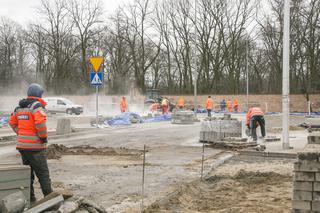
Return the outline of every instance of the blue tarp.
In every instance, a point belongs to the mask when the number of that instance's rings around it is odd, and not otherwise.
[[[9,121],[9,118],[7,117],[0,117],[0,128],[4,126],[7,126]]]
[[[127,112],[126,112],[119,115],[110,120],[103,122],[106,124],[111,125],[109,126],[120,125],[131,125],[131,121],[130,121],[132,118],[136,120],[138,120],[139,123],[141,123],[143,122],[143,118],[139,115],[135,113]]]
[[[107,125],[113,126],[122,125],[131,125],[131,120],[133,119],[139,123],[148,123],[166,121],[170,121],[171,119],[171,115],[164,115],[156,116],[151,118],[143,119],[139,114],[128,112],[122,114],[117,116],[110,120],[103,122]]]
[[[161,116],[157,116],[150,118],[145,119],[144,122],[148,123],[155,122],[167,121],[171,121],[171,115],[159,115]]]

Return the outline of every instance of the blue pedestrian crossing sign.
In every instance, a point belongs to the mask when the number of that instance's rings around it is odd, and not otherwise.
[[[103,82],[103,73],[101,72],[91,72],[90,75],[90,81],[92,86],[102,86]]]

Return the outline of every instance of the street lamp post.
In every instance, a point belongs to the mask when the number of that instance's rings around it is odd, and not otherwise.
[[[289,72],[290,66],[289,62],[290,52],[290,0],[284,0],[284,16],[283,37],[283,79],[282,86],[282,118],[283,116],[282,123],[282,143],[283,149],[288,149],[290,148],[289,143]]]

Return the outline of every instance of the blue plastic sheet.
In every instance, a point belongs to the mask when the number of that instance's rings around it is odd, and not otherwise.
[[[7,117],[0,117],[0,128],[6,126],[8,126],[9,118]]]
[[[103,122],[106,124],[111,125],[109,126],[122,125],[131,125],[131,119],[139,120],[138,121],[138,123],[143,123],[144,121],[142,117],[138,114],[129,112],[126,112],[119,115],[110,120]]]
[[[171,121],[171,117],[172,119],[171,115],[159,115],[161,116],[157,116],[150,118],[145,119],[144,122],[149,123],[156,122],[167,121]]]

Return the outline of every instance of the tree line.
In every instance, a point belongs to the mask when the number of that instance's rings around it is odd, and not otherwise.
[[[93,91],[89,83],[89,75],[90,67],[88,58],[96,54],[104,57],[103,69],[105,73],[105,92],[111,94],[126,94],[134,87],[143,93],[150,88],[158,89],[167,94],[192,94],[196,82],[198,92],[202,94],[240,94],[246,92],[246,82],[248,77],[250,93],[281,93],[282,75],[282,48],[283,0],[271,0],[267,2],[255,0],[134,0],[119,7],[111,15],[105,12],[102,2],[98,0],[42,0],[35,12],[38,21],[22,26],[6,17],[0,17],[0,88],[3,92],[10,86],[22,82],[37,82],[43,84],[47,91],[58,94],[65,93],[87,94]],[[308,94],[320,91],[320,0],[292,0],[291,9],[290,84],[291,92]]]

